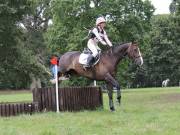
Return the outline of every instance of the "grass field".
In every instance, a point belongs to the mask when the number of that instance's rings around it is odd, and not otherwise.
[[[176,87],[172,88],[160,88],[138,89],[124,90],[122,93],[122,102],[121,106],[116,106],[116,112],[110,112],[108,106],[108,101],[107,94],[104,94],[104,109],[99,109],[95,111],[68,112],[62,112],[58,114],[54,112],[42,113],[31,115],[23,115],[15,117],[0,118],[0,135],[180,135],[180,88]],[[32,94],[25,92],[15,93],[13,92],[9,94],[5,93],[0,93],[0,102],[5,101],[15,101],[32,100]]]
[[[26,102],[30,101],[31,103],[32,99],[32,92],[28,91],[23,90],[25,91],[11,91],[7,90],[9,91],[0,91],[0,102],[17,102],[26,101],[24,102],[28,101]]]

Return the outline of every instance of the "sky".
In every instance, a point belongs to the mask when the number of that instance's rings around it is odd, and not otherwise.
[[[172,1],[173,0],[150,0],[153,5],[154,5],[155,9],[156,9],[154,13],[155,15],[158,14],[166,14],[170,13],[169,10],[169,6]],[[93,7],[94,7],[94,4],[91,0],[90,6]],[[146,0],[142,0],[144,1]]]
[[[169,6],[172,0],[150,0],[152,4],[153,4],[156,9],[154,13],[155,15],[158,14],[166,14],[170,13],[169,10]]]

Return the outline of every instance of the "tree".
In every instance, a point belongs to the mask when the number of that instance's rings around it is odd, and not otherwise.
[[[144,75],[146,86],[161,86],[162,81],[167,78],[171,79],[170,80],[170,84],[173,85],[178,85],[180,73],[180,69],[179,67],[180,63],[179,59],[180,57],[179,36],[179,30],[180,26],[178,20],[177,22],[178,16],[164,15],[156,15],[158,16],[154,16],[152,20],[152,24],[153,28],[150,35],[151,37],[151,46],[148,51],[145,58],[146,62],[145,67],[145,73]]]
[[[171,80],[173,85],[178,85],[180,76],[180,60],[179,62],[180,56],[180,1],[178,0],[174,0],[172,1],[176,3],[175,14],[176,15],[171,14],[171,20],[173,21],[171,25],[171,30],[172,36],[170,36],[170,37],[172,41],[173,46],[174,44],[173,51],[174,49],[173,56],[174,56],[173,59],[173,67],[174,69],[172,73],[172,80]]]
[[[21,22],[23,25],[25,30],[24,31],[24,40],[25,48],[30,51],[29,52],[31,55],[32,59],[33,59],[36,66],[35,67],[34,66],[35,70],[30,70],[28,71],[31,77],[31,79],[38,78],[40,78],[43,79],[48,77],[44,75],[48,73],[50,73],[49,68],[46,67],[49,66],[48,63],[50,52],[47,46],[46,42],[44,38],[44,32],[45,34],[48,27],[48,23],[51,18],[50,9],[51,8],[50,4],[50,0],[44,0],[46,1],[39,0],[35,0],[37,1],[33,1],[31,8],[32,8],[32,12],[29,14],[24,15],[23,19]]]
[[[1,8],[0,6],[0,62],[1,60],[0,69],[0,88],[1,86],[8,87],[13,87],[12,84],[16,82],[15,77],[16,79],[17,72],[19,72],[18,63],[16,60],[20,57],[19,51],[17,45],[19,42],[21,33],[18,29],[17,26],[17,22],[22,19],[23,14],[29,12],[29,1],[23,1],[19,2],[18,0],[13,1],[7,0],[9,1],[1,1],[0,4]],[[22,85],[19,83],[20,84],[16,83],[18,85]]]
[[[0,69],[0,88],[27,88],[31,82],[32,76],[44,78],[46,77],[46,67],[44,66],[46,61],[48,50],[45,43],[43,36],[44,31],[47,29],[47,25],[49,17],[48,14],[46,17],[46,10],[48,6],[48,0],[44,1],[34,1],[30,0],[26,1],[13,0],[15,1],[8,0],[6,1],[2,1],[0,5],[1,6],[0,11],[0,57],[1,62]]]

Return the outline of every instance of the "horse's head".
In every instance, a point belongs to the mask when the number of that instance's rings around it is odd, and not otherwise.
[[[137,65],[141,66],[143,63],[143,59],[139,48],[137,43],[131,43],[131,44],[128,49],[128,57],[132,59]]]

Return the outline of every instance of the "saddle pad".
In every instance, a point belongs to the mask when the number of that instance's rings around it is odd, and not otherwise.
[[[89,56],[89,54],[87,54],[81,53],[79,57],[79,63],[84,65],[88,64],[87,61],[87,60]]]

